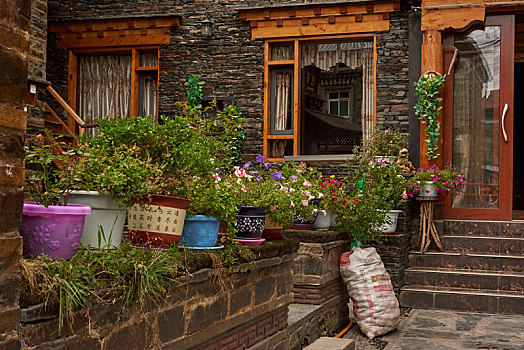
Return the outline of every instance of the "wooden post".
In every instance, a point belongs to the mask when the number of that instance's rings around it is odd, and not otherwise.
[[[421,61],[421,70],[422,74],[431,71],[443,74],[443,51],[441,30],[430,29],[423,32],[422,56]],[[425,141],[428,137],[425,131],[426,124],[420,123],[420,167],[430,164],[426,155],[427,151],[426,149],[427,143]],[[443,149],[443,126],[442,124],[443,118],[442,110],[436,119],[441,123],[440,134],[438,141],[439,153],[442,153]],[[439,166],[443,165],[442,155],[432,162]]]

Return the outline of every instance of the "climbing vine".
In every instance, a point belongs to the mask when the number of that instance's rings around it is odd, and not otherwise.
[[[427,124],[425,130],[428,134],[427,145],[427,156],[429,160],[435,159],[439,156],[438,149],[438,137],[440,134],[440,123],[437,119],[437,115],[442,108],[441,104],[442,100],[439,96],[441,86],[445,83],[445,75],[441,75],[437,73],[432,72],[422,75],[418,81],[414,83],[416,89],[415,96],[417,96],[417,102],[415,106],[415,112],[423,123]]]

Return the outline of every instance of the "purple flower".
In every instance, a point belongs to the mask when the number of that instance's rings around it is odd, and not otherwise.
[[[258,175],[258,172],[256,171],[250,171],[249,174],[252,175]]]
[[[276,180],[282,180],[284,179],[281,172],[280,171],[276,171],[271,175],[271,179]]]
[[[249,160],[248,162],[244,164],[243,169],[246,169],[250,167],[251,166],[251,162]]]
[[[298,178],[296,176],[292,175],[291,178],[292,181],[295,182],[296,182]]]
[[[217,173],[221,174],[222,172],[220,168],[217,168],[215,169]]]
[[[271,163],[267,162],[265,163],[264,164],[266,171],[271,165]]]
[[[256,157],[256,161],[259,163],[263,163],[265,159],[263,155],[259,155]]]
[[[256,182],[261,183],[262,182],[261,177],[262,176],[258,176],[255,180]]]

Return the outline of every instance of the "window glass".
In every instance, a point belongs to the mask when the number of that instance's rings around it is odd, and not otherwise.
[[[144,73],[140,74],[139,81],[139,115],[144,116],[156,116],[157,104],[157,76],[156,72],[152,73]]]
[[[360,144],[363,137],[367,137],[372,133],[374,109],[374,100],[373,43],[368,41],[336,42],[301,43],[301,60],[300,65],[302,77],[301,96],[301,154],[345,154],[352,153],[354,146]]]
[[[154,66],[158,66],[158,51],[141,51],[139,55],[139,65],[142,67]]]
[[[294,49],[293,45],[289,44],[273,44],[275,45],[271,45],[270,58],[270,60],[275,61],[289,60],[293,60],[294,58]]]
[[[78,106],[79,115],[86,123],[90,124],[95,123],[98,118],[108,118],[110,119],[129,116],[130,108],[131,78],[131,55],[111,54],[109,55],[87,55],[78,57]],[[94,135],[98,133],[98,129],[92,128],[86,128],[86,135]]]
[[[293,134],[293,104],[293,97],[294,93],[293,86],[293,67],[287,68],[275,68],[270,71],[271,87],[271,101],[270,124],[271,134],[276,135],[289,134]]]

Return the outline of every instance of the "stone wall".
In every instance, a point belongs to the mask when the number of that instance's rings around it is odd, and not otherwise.
[[[47,0],[31,0],[31,20],[29,29],[30,43],[30,53],[28,67],[29,78],[35,80],[46,80],[46,55],[47,33]]]
[[[49,21],[58,21],[135,16],[172,14],[181,16],[181,25],[172,29],[170,44],[161,45],[159,100],[160,113],[171,114],[176,112],[175,102],[185,99],[185,83],[189,75],[198,75],[204,83],[204,97],[232,98],[233,102],[241,107],[245,118],[245,126],[248,130],[244,151],[246,158],[262,153],[263,77],[263,40],[252,40],[249,24],[238,19],[238,9],[282,4],[281,1],[248,0],[236,1],[183,1],[167,2],[158,0],[150,1],[141,1],[131,4],[119,1],[49,0]],[[377,122],[380,128],[399,128],[408,133],[408,35],[409,31],[407,10],[390,14],[390,31],[377,33]],[[56,48],[56,39],[50,33],[48,45],[48,59],[47,78],[62,96],[67,96],[67,59],[66,50]],[[206,16],[215,22],[214,34],[210,39],[200,35],[200,23]],[[285,1],[285,3],[300,3],[306,1]],[[344,167],[346,162],[339,162],[339,166]],[[307,1],[314,3],[323,1]]]
[[[287,254],[282,256],[259,260],[253,263],[237,266],[228,273],[224,270],[218,275],[214,269],[204,269],[177,279],[172,286],[171,292],[160,307],[142,309],[137,306],[131,307],[119,318],[119,305],[98,304],[89,310],[78,310],[72,329],[64,327],[63,334],[59,336],[57,319],[43,313],[38,313],[34,307],[23,311],[23,323],[19,334],[24,347],[54,348],[112,349],[138,350],[149,349],[195,349],[210,350],[245,349],[287,328],[287,314],[288,306],[292,300],[291,283],[291,271],[294,254]]]
[[[0,349],[17,349],[20,345],[16,328],[19,326],[20,310],[18,305],[19,295],[19,258],[22,252],[22,240],[18,232],[20,224],[24,197],[23,188],[25,175],[24,166],[24,143],[26,124],[26,114],[24,110],[26,102],[28,53],[29,49],[29,38],[28,33],[31,9],[29,0],[0,0]]]

